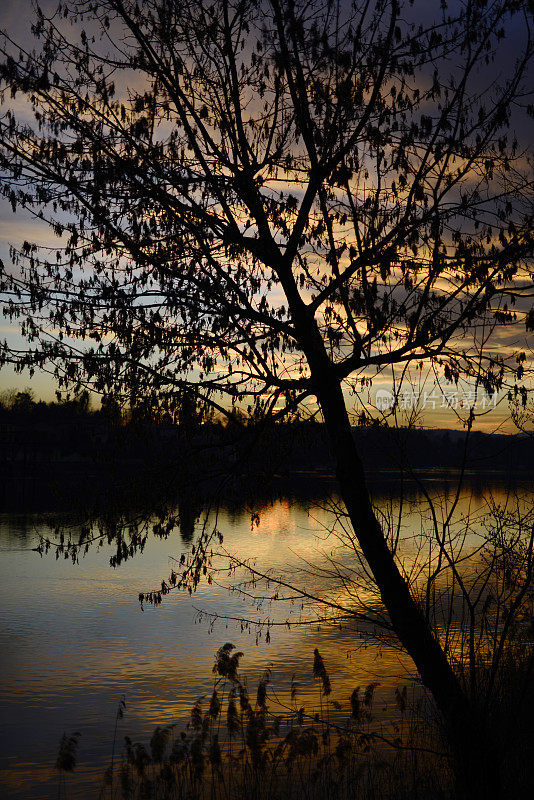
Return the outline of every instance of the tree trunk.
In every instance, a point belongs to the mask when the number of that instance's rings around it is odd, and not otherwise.
[[[502,800],[498,753],[486,720],[473,707],[424,615],[412,596],[409,586],[401,574],[373,509],[362,463],[355,444],[340,381],[330,358],[313,314],[302,301],[290,272],[280,268],[279,272],[300,344],[305,354],[310,370],[312,383],[322,412],[335,462],[339,488],[356,537],[373,575],[396,635],[414,663],[423,683],[430,691],[442,716],[451,751],[457,800]]]
[[[501,793],[498,763],[498,754],[492,744],[492,737],[483,718],[477,715],[421,610],[412,596],[409,586],[401,574],[386,541],[382,528],[374,512],[367,486],[362,462],[356,448],[342,390],[317,331],[317,337],[309,337],[305,349],[336,464],[336,473],[341,494],[362,552],[373,574],[396,635],[412,659],[424,685],[429,689],[444,720],[451,751],[458,800],[499,800]]]
[[[457,798],[463,800],[498,800],[501,796],[498,756],[485,720],[476,713],[422,612],[412,596],[408,585],[398,568],[373,509],[367,487],[362,463],[355,444],[341,388],[338,382],[321,383],[318,396],[336,463],[336,473],[341,493],[356,536],[375,579],[384,605],[387,610],[396,634],[413,661],[424,684],[431,692],[444,719],[453,761]]]

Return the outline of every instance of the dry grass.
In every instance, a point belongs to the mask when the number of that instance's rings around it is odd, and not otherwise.
[[[126,737],[123,751],[117,757],[115,740],[125,707],[123,698],[118,705],[111,762],[104,775],[99,800],[451,800],[454,796],[451,766],[439,724],[421,698],[418,702],[408,700],[406,687],[396,690],[397,720],[386,725],[374,711],[376,683],[356,688],[343,704],[331,699],[331,678],[317,649],[314,655],[313,671],[317,686],[317,698],[312,708],[302,705],[294,675],[286,693],[277,693],[266,670],[252,694],[238,671],[242,654],[226,643],[215,656],[213,693],[200,697],[192,707],[188,724],[181,731],[176,725],[158,726],[147,744],[135,743]],[[493,714],[493,726],[500,744],[504,785],[503,799],[523,800],[534,796],[534,771],[531,765],[534,730],[532,691],[525,691],[525,671],[531,666],[520,659],[505,670],[499,685],[500,697]],[[78,734],[62,739],[56,765],[59,775],[58,798],[69,798],[65,774],[75,769]],[[521,691],[522,711],[518,714],[517,689]]]
[[[300,704],[296,682],[292,679],[287,702],[279,699],[270,683],[270,671],[264,673],[251,698],[245,681],[238,675],[241,655],[228,643],[216,653],[214,685],[212,695],[199,698],[192,708],[189,724],[181,731],[174,725],[156,728],[147,746],[126,738],[124,751],[119,760],[115,757],[105,773],[101,796],[102,800],[350,800],[424,800],[450,797],[451,780],[447,757],[442,746],[429,747],[421,718],[421,707],[416,709],[407,703],[406,689],[397,691],[398,722],[384,727],[374,715],[373,708],[376,684],[356,688],[344,705],[330,699],[331,687],[330,677],[318,650],[314,655],[314,673],[318,687],[318,698],[313,708],[308,709]]]

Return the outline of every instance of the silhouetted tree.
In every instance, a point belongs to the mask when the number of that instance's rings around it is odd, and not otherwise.
[[[431,624],[413,598],[371,504],[362,465],[352,437],[344,389],[359,390],[377,370],[429,361],[450,381],[467,375],[492,392],[519,369],[487,343],[495,326],[515,318],[511,308],[531,282],[529,263],[533,242],[530,161],[508,130],[511,113],[524,99],[526,70],[532,54],[530,13],[523,2],[470,0],[460,3],[402,3],[395,0],[199,0],[196,4],[179,0],[80,0],[62,4],[50,19],[39,10],[33,30],[42,45],[33,53],[4,34],[0,75],[5,98],[18,100],[0,119],[0,157],[4,193],[15,210],[23,206],[48,222],[59,238],[52,258],[29,241],[13,251],[13,268],[3,268],[2,289],[9,295],[6,312],[19,320],[31,346],[26,353],[4,347],[2,359],[32,368],[52,364],[61,387],[88,385],[131,403],[181,392],[233,419],[232,406],[280,418],[310,398],[316,398],[327,428],[344,503],[395,630],[447,720],[465,796],[498,797],[500,789],[491,737],[466,696]],[[502,76],[501,44],[510,25],[515,25],[514,59],[505,53],[507,74]]]
[[[101,412],[106,419],[115,424],[119,424],[122,418],[122,412],[120,404],[114,395],[106,393],[102,395],[101,404]]]
[[[26,414],[30,413],[35,407],[35,403],[31,391],[26,390],[21,392],[16,393],[11,407],[13,412]]]

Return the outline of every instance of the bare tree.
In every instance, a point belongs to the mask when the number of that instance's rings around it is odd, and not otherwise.
[[[185,395],[234,419],[233,406],[278,419],[315,397],[329,435],[341,494],[359,544],[394,629],[446,719],[458,766],[459,790],[465,797],[499,797],[500,784],[490,733],[461,685],[434,627],[414,599],[371,504],[362,464],[352,437],[345,390],[357,391],[379,370],[429,361],[450,381],[466,375],[491,392],[524,373],[524,364],[499,353],[490,336],[496,325],[530,317],[520,298],[531,290],[532,218],[532,161],[509,132],[512,111],[527,103],[526,76],[532,53],[530,13],[521,2],[470,0],[449,8],[384,0],[341,2],[285,0],[221,0],[191,4],[177,0],[82,0],[63,4],[49,19],[39,9],[33,30],[41,45],[32,53],[3,33],[0,72],[4,102],[17,101],[0,119],[0,159],[3,191],[15,211],[20,206],[49,223],[59,240],[50,253],[28,241],[12,251],[14,265],[1,269],[6,314],[19,320],[31,347],[19,351],[4,345],[0,359],[21,366],[51,368],[62,386],[88,387],[136,403],[163,395],[179,404]],[[510,26],[521,35],[514,59],[499,56]]]

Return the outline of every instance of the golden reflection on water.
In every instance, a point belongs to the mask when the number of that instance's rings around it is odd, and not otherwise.
[[[140,609],[136,595],[167,576],[175,558],[191,549],[175,530],[168,540],[150,539],[145,551],[113,571],[109,566],[110,547],[91,552],[76,565],[49,555],[41,560],[31,549],[42,521],[12,516],[0,519],[2,558],[1,656],[3,728],[2,768],[0,778],[2,797],[30,800],[57,796],[57,776],[53,768],[61,733],[81,730],[80,763],[70,782],[69,796],[73,800],[89,797],[109,758],[115,710],[123,693],[128,707],[119,731],[119,742],[125,734],[145,741],[157,724],[186,723],[196,697],[211,692],[213,654],[227,640],[243,651],[242,670],[252,691],[266,666],[272,669],[272,685],[282,701],[287,704],[291,676],[296,673],[302,705],[310,705],[317,699],[317,684],[312,677],[313,649],[319,648],[331,676],[334,700],[346,705],[353,688],[379,681],[375,708],[385,725],[396,713],[393,690],[414,678],[409,660],[395,649],[362,637],[355,622],[343,617],[340,623],[272,628],[270,645],[265,643],[265,629],[257,641],[257,630],[226,621],[210,626],[198,620],[198,611],[235,617],[252,615],[249,600],[205,581],[193,597],[175,592],[165,598],[162,607]],[[243,559],[252,558],[263,569],[283,570],[314,594],[352,608],[356,597],[341,584],[334,585],[319,568],[329,567],[326,554],[336,553],[344,542],[339,522],[335,541],[326,536],[335,518],[326,501],[312,505],[284,497],[253,511],[259,514],[259,525],[249,511],[220,510],[217,522],[228,552],[238,552]],[[419,541],[427,534],[429,515],[420,492],[413,489],[403,500],[402,534],[407,572],[424,553]],[[504,488],[474,490],[467,486],[460,496],[454,516],[460,521],[470,515],[476,528],[490,504],[511,502]],[[445,519],[455,494],[436,484],[431,493],[441,520]],[[293,621],[303,612],[295,602],[285,610],[263,604],[257,619],[289,616]],[[391,500],[375,491],[376,505],[395,523],[401,506],[398,494]],[[375,603],[377,595],[364,586],[359,597]],[[342,565],[354,570],[353,553],[346,551]]]

